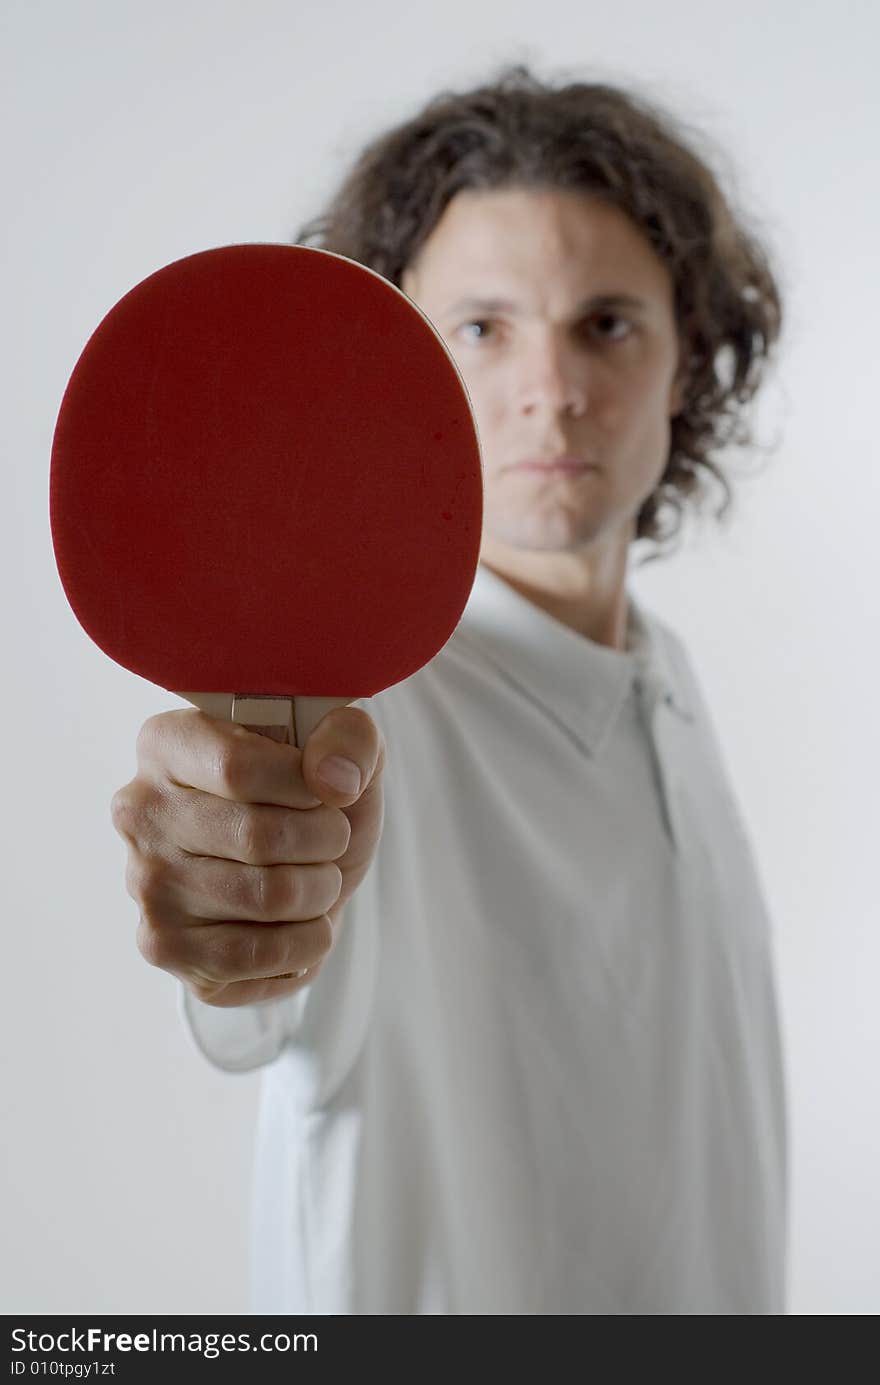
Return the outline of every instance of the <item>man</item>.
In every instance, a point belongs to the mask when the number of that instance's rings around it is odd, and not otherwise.
[[[756,873],[709,718],[681,641],[626,592],[627,561],[637,540],[659,540],[706,475],[726,483],[711,458],[726,413],[753,393],[781,311],[762,251],[737,225],[710,172],[660,115],[624,92],[584,83],[553,89],[517,69],[479,91],[445,95],[367,149],[325,218],[303,234],[385,272],[421,305],[453,351],[472,398],[484,452],[486,511],[480,570],[459,630],[425,670],[366,704],[329,713],[300,752],[186,710],[153,718],[140,733],[138,776],[114,798],[114,821],[129,843],[130,890],[142,909],[138,943],[146,959],[180,977],[185,1018],[206,1056],[227,1071],[264,1068],[254,1199],[254,1306],[257,1312],[512,1314],[780,1313],[784,1311],[785,1108],[769,931]]]

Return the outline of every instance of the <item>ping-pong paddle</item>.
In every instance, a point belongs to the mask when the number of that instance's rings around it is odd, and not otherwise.
[[[301,746],[326,710],[375,693],[412,675],[442,647],[459,621],[475,576],[481,532],[482,481],[478,435],[465,388],[446,346],[427,318],[405,294],[375,272],[331,252],[292,245],[246,244],[207,250],[168,264],[131,289],[100,322],[75,366],[61,404],[52,447],[49,514],[58,569],[67,598],[84,630],[116,662],[215,715]]]
[[[52,448],[50,495],[51,528],[61,582],[81,626],[112,659],[217,717],[230,717],[264,734],[301,746],[326,711],[400,682],[430,660],[452,634],[471,590],[478,558],[482,515],[481,465],[476,427],[462,380],[440,336],[408,297],[376,273],[330,252],[288,245],[252,244],[208,250],[167,265],[131,289],[103,319],[81,353],[62,400]]]

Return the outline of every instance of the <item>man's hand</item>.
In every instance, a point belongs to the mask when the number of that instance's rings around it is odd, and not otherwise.
[[[365,711],[348,706],[328,712],[300,750],[195,711],[172,711],[152,717],[142,727],[137,744],[138,773],[113,796],[112,823],[128,845],[127,889],[141,910],[137,944],[146,961],[177,976],[202,1001],[222,1008],[245,1005],[294,993],[316,976],[331,948],[343,906],[367,872],[380,836],[383,812],[382,783],[385,749],[381,733]]]

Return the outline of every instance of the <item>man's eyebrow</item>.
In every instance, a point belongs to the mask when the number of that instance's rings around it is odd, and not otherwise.
[[[461,313],[502,313],[512,316],[522,316],[522,308],[510,300],[492,297],[466,297],[455,302],[445,310],[447,315],[455,316]],[[646,301],[630,294],[618,293],[596,295],[582,302],[576,310],[575,316],[579,317],[590,312],[618,307],[625,307],[641,310],[648,308]]]

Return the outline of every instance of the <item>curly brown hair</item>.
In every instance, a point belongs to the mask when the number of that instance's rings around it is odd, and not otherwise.
[[[645,97],[599,81],[557,85],[537,79],[523,63],[503,68],[495,80],[465,92],[440,92],[413,118],[376,138],[362,151],[324,213],[299,228],[294,240],[328,249],[365,264],[397,285],[453,197],[463,189],[492,190],[507,187],[576,189],[601,198],[625,212],[641,230],[672,275],[677,325],[689,353],[683,410],[671,420],[669,456],[661,481],[639,510],[635,536],[665,547],[679,535],[687,504],[699,510],[713,492],[721,497],[714,516],[721,520],[733,501],[729,481],[713,455],[732,444],[747,446],[754,440],[743,411],[758,389],[782,324],[781,294],[766,248],[732,208],[707,160],[696,153],[694,132]]]

